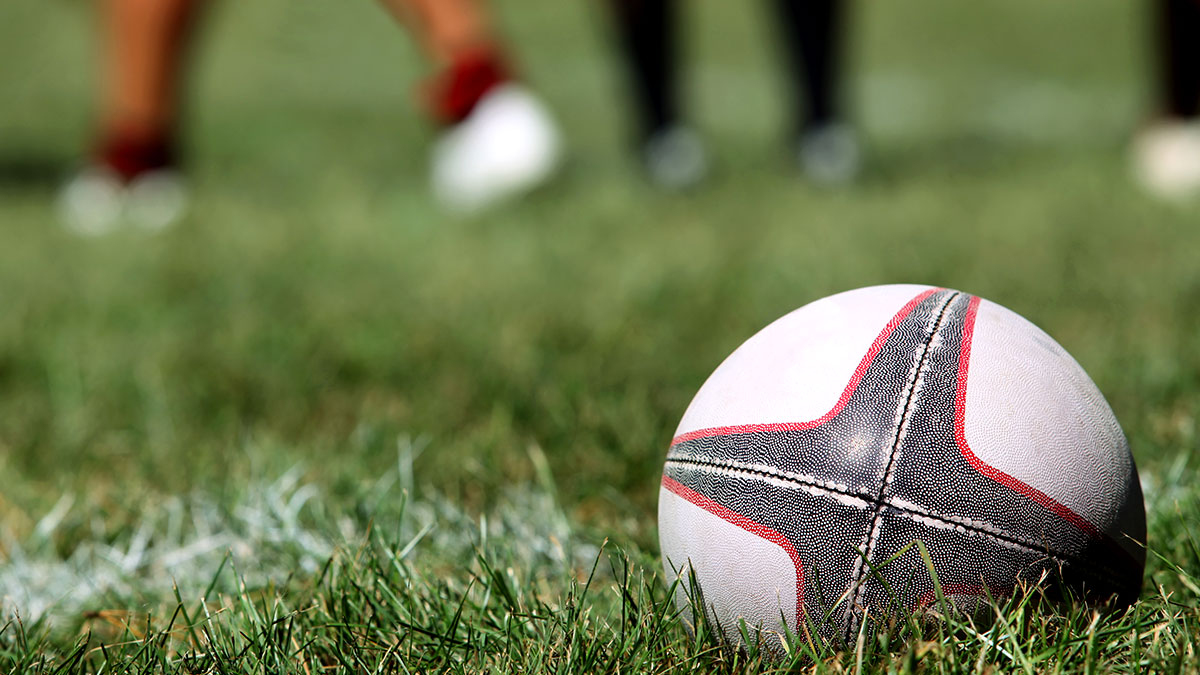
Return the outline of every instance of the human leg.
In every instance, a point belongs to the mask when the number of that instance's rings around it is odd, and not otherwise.
[[[1156,13],[1158,37],[1155,48],[1160,104],[1164,116],[1182,119],[1194,119],[1200,116],[1200,0],[1159,0]]]
[[[677,44],[678,11],[675,0],[610,0],[620,52],[632,92],[639,135],[646,137],[679,123]]]
[[[124,179],[128,180],[145,171],[173,164],[185,55],[199,0],[105,0],[103,7],[104,46],[102,58],[101,135],[103,156]]]
[[[782,40],[786,74],[792,90],[795,132],[799,138],[798,159],[801,168],[810,178],[823,183],[841,183],[853,178],[859,168],[859,149],[853,133],[844,121],[840,97],[843,79],[843,65],[845,6],[844,0],[773,0]]]
[[[557,128],[539,99],[513,76],[513,71],[483,3],[479,0],[381,0],[387,9],[410,29],[437,70],[424,91],[430,116],[443,127],[432,158],[432,181],[435,194],[449,209],[474,212],[508,196],[523,193],[547,180],[559,162],[560,146]]]
[[[607,0],[613,16],[618,51],[623,64],[634,108],[637,144],[640,158],[651,180],[661,186],[671,189],[685,188],[700,180],[707,171],[707,158],[698,137],[682,121],[680,111],[678,77],[678,5],[676,0]]]
[[[187,198],[175,169],[177,162],[177,136],[182,80],[189,40],[201,0],[105,0],[101,5],[102,36],[100,118],[91,165],[71,180],[60,195],[60,206],[67,224],[81,233],[103,234],[125,219],[149,229],[166,227],[183,215]]]
[[[1148,192],[1164,198],[1179,199],[1200,196],[1200,0],[1156,0],[1154,20],[1153,65],[1156,71],[1155,118],[1138,133],[1134,145],[1134,175]]]

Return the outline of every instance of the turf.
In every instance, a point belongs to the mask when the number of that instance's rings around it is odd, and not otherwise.
[[[1145,114],[1147,91],[1139,8],[1114,0],[1052,7],[1034,1],[860,5],[855,14],[853,100],[870,152],[862,182],[834,192],[807,186],[788,165],[781,84],[764,13],[729,2],[689,7],[689,101],[718,162],[712,181],[692,194],[662,195],[644,185],[628,158],[618,76],[598,5],[540,0],[499,6],[524,70],[560,115],[572,158],[555,184],[480,219],[447,218],[428,198],[425,161],[431,131],[413,108],[410,87],[424,72],[414,49],[373,4],[266,1],[215,6],[199,44],[187,130],[197,207],[182,227],[156,237],[130,232],[90,241],[62,232],[53,209],[54,188],[88,140],[94,16],[83,2],[10,2],[0,9],[0,443],[3,464],[0,670],[7,672],[549,672],[755,670],[787,666],[718,650],[703,628],[691,637],[672,608],[658,567],[654,509],[664,449],[687,402],[714,366],[746,337],[784,312],[829,293],[876,283],[917,282],[955,287],[1004,303],[1044,328],[1077,357],[1108,398],[1128,434],[1147,489],[1151,555],[1141,602],[1125,615],[1096,615],[1080,605],[1051,609],[1018,595],[989,627],[960,623],[871,634],[844,651],[797,651],[794,666],[834,672],[1197,672],[1200,492],[1195,461],[1200,384],[1200,210],[1150,201],[1127,180],[1126,141]]]

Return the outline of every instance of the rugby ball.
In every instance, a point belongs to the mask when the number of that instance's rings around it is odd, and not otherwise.
[[[728,640],[740,644],[743,632],[774,650],[789,635],[850,644],[862,624],[928,608],[943,596],[960,609],[980,606],[986,597],[1004,597],[1020,584],[1056,583],[1089,598],[1131,603],[1139,593],[1144,568],[1145,512],[1136,469],[1124,435],[1104,397],[1076,361],[1048,335],[1009,309],[956,290],[907,285],[862,288],[818,300],[777,320],[736,349],[705,382],[683,415],[665,461],[659,500],[659,529],[664,568],[681,607],[701,607]],[[926,547],[932,566],[921,556],[918,540]]]

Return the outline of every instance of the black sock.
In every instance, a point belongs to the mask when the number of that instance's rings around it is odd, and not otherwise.
[[[678,122],[676,43],[677,3],[673,0],[609,0],[614,14],[619,45],[626,68],[637,116],[638,131],[643,139]]]
[[[841,61],[843,5],[842,0],[773,0],[781,33],[784,54],[793,93],[797,128],[801,130],[833,122],[839,115],[838,91],[841,74]]]
[[[1185,118],[1194,118],[1200,115],[1200,0],[1159,0],[1158,5],[1158,38],[1156,45],[1159,75],[1160,96],[1167,115]]]

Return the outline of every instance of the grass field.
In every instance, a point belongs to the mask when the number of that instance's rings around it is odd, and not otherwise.
[[[1107,396],[1131,441],[1147,493],[1151,550],[1142,601],[1125,615],[1095,615],[1082,606],[1039,610],[1018,596],[989,629],[951,623],[906,643],[881,635],[840,653],[796,654],[797,667],[832,672],[1199,672],[1200,470],[1200,208],[1152,202],[1129,183],[1125,149],[1147,100],[1140,7],[1123,2],[862,3],[855,16],[853,96],[870,155],[860,184],[828,192],[804,184],[781,149],[784,99],[764,13],[737,3],[696,3],[689,20],[692,110],[718,161],[712,181],[691,195],[661,195],[642,183],[625,153],[624,110],[598,4],[534,0],[499,3],[526,72],[561,116],[571,151],[562,178],[526,200],[473,220],[444,217],[425,192],[429,129],[411,105],[410,87],[423,72],[415,50],[371,2],[224,2],[215,7],[199,44],[188,136],[198,203],[186,223],[157,237],[128,232],[88,241],[63,232],[52,208],[54,189],[89,137],[94,45],[90,4],[60,0],[15,0],[0,7],[0,539],[0,672],[654,672],[773,669],[786,665],[719,651],[705,634],[689,637],[668,602],[657,555],[655,508],[662,458],[679,417],[706,375],[738,344],[775,317],[826,294],[877,283],[910,282],[951,286],[1003,303],[1043,327],[1079,360]]]

